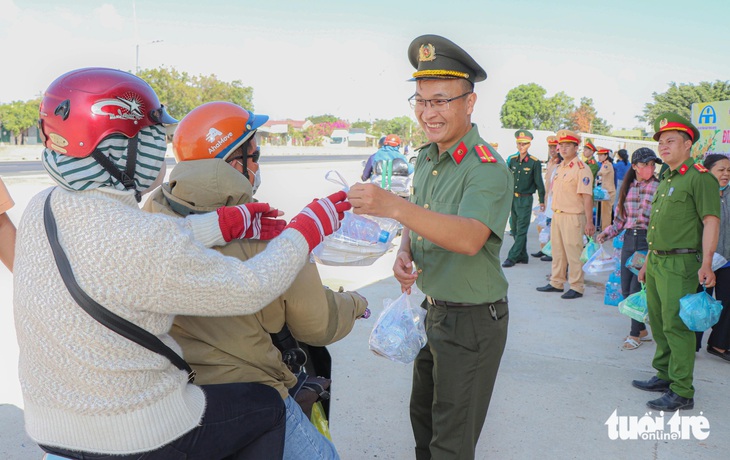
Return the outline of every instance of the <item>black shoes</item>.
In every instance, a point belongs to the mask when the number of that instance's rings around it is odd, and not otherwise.
[[[681,409],[684,410],[690,410],[694,408],[694,402],[693,398],[685,398],[678,395],[669,389],[663,396],[657,399],[647,402],[648,407],[658,411],[673,412]]]
[[[550,284],[548,284],[545,286],[536,288],[537,291],[542,292],[565,292],[563,291],[565,290],[556,288]]]
[[[536,252],[538,253],[532,253],[531,256],[534,257],[539,258],[545,256],[547,256],[541,251]]]
[[[550,262],[554,259],[550,256],[545,255],[539,258],[541,259],[539,260],[547,262]]]
[[[507,268],[514,266],[516,263],[510,259],[507,259],[503,262],[502,267]]]
[[[660,379],[654,376],[652,378],[646,381],[638,380],[633,380],[632,385],[637,388],[646,391],[665,392],[669,390],[670,382]]]
[[[578,292],[571,289],[561,296],[562,299],[572,299],[579,298],[583,296],[583,294]]]
[[[727,361],[730,361],[730,350],[727,350],[723,352],[718,352],[720,351],[715,350],[715,348],[708,344],[707,347],[707,352],[711,354],[719,357]]]

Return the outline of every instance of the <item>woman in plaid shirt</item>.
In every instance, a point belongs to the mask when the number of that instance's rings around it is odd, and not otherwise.
[[[596,241],[601,243],[618,235],[622,230],[626,230],[621,256],[621,287],[624,298],[640,290],[640,284],[636,275],[625,266],[627,259],[631,257],[635,251],[648,251],[648,246],[646,238],[648,224],[651,214],[651,203],[659,182],[654,174],[656,164],[662,163],[653,150],[646,148],[640,148],[632,154],[631,167],[626,173],[624,180],[619,192],[616,214],[613,224],[605,229],[596,237]],[[648,332],[644,323],[631,319],[631,330],[621,347],[622,350],[632,350],[638,348],[643,341],[649,341]]]

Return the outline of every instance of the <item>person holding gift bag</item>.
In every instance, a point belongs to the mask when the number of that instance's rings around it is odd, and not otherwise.
[[[645,281],[649,316],[654,340],[657,345],[652,365],[657,373],[649,380],[633,380],[632,385],[644,391],[662,392],[664,396],[647,402],[649,408],[659,411],[674,411],[694,408],[693,373],[694,369],[696,337],[679,316],[680,300],[684,295],[695,292],[698,282],[710,288],[715,285],[715,275],[712,269],[712,260],[717,245],[720,222],[720,202],[717,179],[703,166],[695,163],[691,155],[692,145],[700,139],[699,130],[688,120],[674,113],[664,113],[654,121],[655,136],[662,159],[668,166],[654,196],[647,236],[649,251],[644,265],[639,273],[639,281]]]
[[[648,224],[651,216],[651,203],[659,182],[654,175],[655,165],[663,163],[650,148],[642,147],[635,151],[632,156],[632,166],[627,172],[622,186],[619,191],[618,204],[614,222],[597,235],[596,242],[601,243],[615,237],[625,229],[624,242],[621,252],[621,290],[623,298],[640,291],[640,285],[636,274],[626,267],[627,260],[637,251],[646,251],[648,247],[646,236]],[[630,332],[621,346],[622,350],[633,350],[639,347],[643,341],[649,341],[648,334],[645,324],[632,318]]]

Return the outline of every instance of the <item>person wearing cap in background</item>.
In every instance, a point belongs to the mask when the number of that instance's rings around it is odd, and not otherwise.
[[[616,217],[612,225],[607,226],[596,237],[596,241],[600,244],[607,240],[615,237],[625,230],[620,259],[621,294],[625,298],[641,290],[638,276],[626,266],[626,261],[637,251],[647,251],[648,247],[646,236],[652,208],[651,204],[658,186],[658,179],[654,176],[655,164],[662,164],[662,160],[657,157],[654,151],[643,146],[632,153],[632,167],[626,174],[626,181],[619,190],[618,203],[616,210]],[[642,343],[650,340],[645,323],[632,318],[630,332],[621,346],[621,350],[633,350],[639,347]]]
[[[409,175],[413,173],[413,165],[409,163],[406,156],[400,153],[399,148],[401,141],[400,137],[394,134],[389,134],[383,138],[382,143],[383,145],[372,155],[368,159],[364,167],[361,179],[366,182],[374,174],[374,170],[379,161],[390,161],[398,159],[402,160],[407,166]]]
[[[14,202],[8,192],[6,187],[0,178],[0,261],[12,272],[15,251],[16,229],[12,221],[6,212],[14,206]]]
[[[429,141],[418,153],[410,203],[371,184],[355,184],[347,195],[356,213],[395,218],[404,225],[403,236],[393,269],[403,291],[410,292],[414,281],[426,295],[423,307],[427,309],[425,323],[428,342],[415,359],[410,407],[411,421],[416,444],[416,459],[474,459],[476,445],[485,420],[507,335],[508,314],[507,295],[508,284],[500,265],[499,254],[512,200],[513,178],[501,157],[480,135],[471,117],[477,99],[473,84],[486,79],[486,73],[466,51],[447,39],[436,35],[424,35],[413,40],[408,49],[409,60],[415,68],[415,94],[409,99],[419,123]]]
[[[611,157],[611,150],[600,146],[597,150],[598,163],[600,164],[600,168],[595,180],[600,184],[602,188],[608,192],[609,196],[609,200],[605,201],[600,201],[600,229],[606,228],[612,224],[612,216],[614,200],[616,192],[615,181],[615,177],[613,165]]]
[[[509,268],[518,263],[528,264],[529,260],[527,249],[527,233],[529,228],[534,194],[537,190],[541,212],[545,210],[545,189],[542,176],[542,164],[540,160],[528,153],[533,137],[532,133],[526,130],[517,130],[515,136],[518,153],[510,158],[507,164],[514,177],[514,194],[511,211],[511,220],[515,226],[512,229],[514,233],[515,240],[502,267]]]
[[[536,288],[541,292],[563,292],[566,279],[566,268],[568,269],[570,289],[560,297],[564,299],[575,299],[583,296],[584,288],[584,274],[580,257],[583,247],[583,235],[594,235],[595,229],[592,218],[593,201],[592,176],[589,169],[577,156],[580,139],[575,132],[567,130],[559,130],[557,135],[563,161],[557,168],[556,175],[552,185],[553,200],[552,204],[553,216],[551,224],[552,266],[550,282],[545,286]]]
[[[600,166],[596,161],[593,156],[597,149],[592,140],[587,138],[584,142],[584,145],[582,155],[582,160],[589,168],[593,176],[594,181],[599,170]]]
[[[545,211],[547,219],[546,224],[550,228],[553,214],[552,209],[552,183],[558,166],[562,160],[558,150],[559,145],[557,136],[553,135],[549,135],[546,140],[548,147],[548,160],[547,160],[544,180],[546,196],[546,202]],[[543,261],[552,261],[552,257],[543,253],[542,250],[546,243],[540,243],[541,250],[536,253],[532,253],[531,256],[538,257]],[[538,226],[538,234],[542,228]]]
[[[646,261],[639,274],[639,281],[645,282],[649,318],[653,336],[657,346],[652,364],[657,374],[647,381],[633,380],[632,385],[640,389],[665,393],[659,398],[648,402],[647,406],[658,411],[675,411],[679,409],[692,409],[694,405],[693,375],[696,340],[695,333],[689,330],[679,316],[680,298],[696,291],[698,282],[707,287],[713,287],[716,281],[712,266],[712,260],[719,239],[720,201],[718,180],[703,166],[695,163],[691,157],[691,146],[699,140],[699,131],[690,121],[674,113],[664,113],[654,121],[654,139],[659,142],[659,154],[669,168],[664,174],[654,197],[647,236],[649,250]]]
[[[333,459],[339,457],[332,442],[319,433],[289,392],[297,383],[297,378],[283,361],[270,333],[277,333],[285,328],[301,344],[320,346],[328,345],[344,337],[352,330],[355,320],[363,315],[368,301],[356,292],[335,292],[323,286],[315,263],[307,261],[290,287],[260,311],[250,315],[215,317],[176,315],[170,334],[180,345],[187,361],[196,372],[196,381],[200,384],[224,384],[238,382],[260,383],[275,388],[283,400],[286,411],[286,427],[284,439],[284,459]],[[179,217],[213,212],[221,206],[239,205],[252,202],[260,183],[259,151],[256,141],[256,130],[266,122],[268,115],[255,114],[230,102],[209,102],[192,110],[180,122],[173,136],[173,151],[178,162],[171,172],[169,180],[153,192],[143,207],[145,211]],[[255,239],[237,239],[215,249],[224,255],[245,261],[264,251],[269,242]],[[210,131],[223,133],[211,139]],[[210,152],[211,142],[217,148]]]

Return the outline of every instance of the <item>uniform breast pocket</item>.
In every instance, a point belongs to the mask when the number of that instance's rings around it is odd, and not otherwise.
[[[664,208],[666,215],[665,217],[674,220],[674,219],[683,220],[690,216],[691,200],[688,192],[682,191],[674,191],[672,194],[667,196],[667,204]]]

